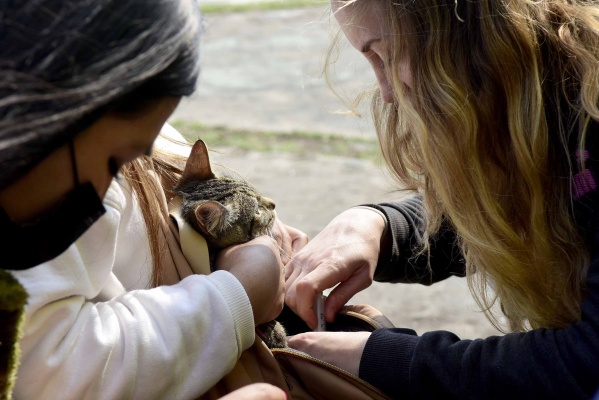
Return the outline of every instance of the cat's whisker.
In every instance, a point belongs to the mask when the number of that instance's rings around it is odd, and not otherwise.
[[[282,258],[285,257],[288,261],[291,260],[291,255],[284,250],[283,248],[279,247],[279,250]]]
[[[286,264],[289,266],[294,266],[299,265],[298,261],[294,260],[296,259],[292,259]]]
[[[282,259],[289,260],[291,259],[291,255],[284,250],[281,246],[277,246],[279,250],[280,255]],[[265,228],[264,234],[276,240],[277,238],[274,233],[274,231],[271,226],[270,228]]]
[[[234,175],[238,176],[238,180],[243,180],[241,181],[246,182],[245,177],[243,176],[238,172],[232,168],[223,164],[217,163],[214,164],[220,167],[220,168],[228,171]]]

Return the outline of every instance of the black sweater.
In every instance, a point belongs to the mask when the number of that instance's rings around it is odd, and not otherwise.
[[[537,329],[524,333],[516,333],[474,340],[461,340],[455,334],[444,331],[429,332],[419,336],[411,329],[383,329],[375,331],[367,342],[360,363],[360,377],[398,399],[589,399],[599,386],[599,206],[599,194],[593,189],[575,202],[576,219],[588,240],[592,258],[586,279],[588,296],[582,305],[582,317],[580,321],[562,329]],[[379,281],[431,284],[453,275],[464,276],[464,262],[456,245],[455,233],[444,227],[431,244],[431,259],[432,275],[428,272],[426,256],[412,258],[414,249],[420,246],[423,227],[422,199],[416,197],[399,203],[388,203],[374,206],[387,216],[393,249],[379,264],[374,278]],[[598,171],[594,166],[595,160],[589,160],[589,170]]]

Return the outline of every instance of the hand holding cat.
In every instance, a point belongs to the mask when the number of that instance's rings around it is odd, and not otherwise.
[[[312,329],[316,326],[317,320],[313,305],[316,295],[327,289],[339,284],[329,295],[325,304],[325,313],[327,321],[332,322],[334,317],[353,295],[371,285],[379,256],[381,239],[385,229],[386,221],[377,211],[366,208],[352,208],[335,217],[321,232],[296,254],[286,266],[286,288],[285,301]]]
[[[278,245],[273,238],[266,236],[261,236],[243,244],[229,247],[219,252],[216,261],[216,268],[228,271],[238,279],[244,288],[249,298],[254,315],[254,321],[256,325],[270,321],[277,317],[283,309],[284,301],[284,290],[285,286],[283,268]]]
[[[281,248],[281,257],[283,264],[286,264],[290,261],[291,257],[307,244],[309,240],[307,235],[301,231],[297,229],[284,224],[279,218],[276,218],[272,229],[273,237]]]

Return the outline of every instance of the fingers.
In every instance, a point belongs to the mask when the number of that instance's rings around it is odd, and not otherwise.
[[[225,396],[220,398],[220,400],[287,400],[287,395],[283,390],[267,383],[256,383],[241,388],[230,393]]]
[[[315,328],[317,324],[317,317],[314,308],[314,302],[317,296],[325,290],[336,285],[340,278],[343,279],[342,273],[336,265],[318,265],[314,270],[297,280],[295,285],[292,285],[287,294],[286,300],[291,298],[291,302],[286,302],[311,328]],[[343,305],[342,303],[339,307],[331,311],[333,317]],[[327,301],[325,304],[325,309],[330,308]]]
[[[286,265],[286,302],[312,329],[316,326],[317,320],[314,308],[314,300],[322,291],[340,284],[334,291],[334,295],[327,300],[325,306],[327,320],[332,321],[339,310],[354,294],[370,285],[379,255],[381,236],[385,229],[385,219],[375,212],[365,209],[350,209],[336,217],[309,243],[301,236],[289,235],[297,237],[297,247],[302,246]]]
[[[353,277],[337,285],[328,295],[325,305],[325,317],[328,322],[333,322],[337,314],[349,301],[354,295],[370,286],[372,281],[369,279],[363,279],[359,276],[353,276]]]
[[[288,233],[291,239],[291,250],[292,254],[296,253],[300,250],[308,243],[309,239],[307,235],[303,232],[295,228],[285,225]]]
[[[277,243],[280,249],[281,258],[284,265],[287,263],[291,257],[292,251],[292,240],[287,230],[285,225],[277,218],[276,218],[272,228],[272,234],[273,238]]]
[[[272,230],[273,237],[277,242],[281,249],[281,257],[284,264],[287,264],[293,256],[295,254],[307,244],[309,239],[307,235],[301,231],[297,229],[284,224],[276,217]]]

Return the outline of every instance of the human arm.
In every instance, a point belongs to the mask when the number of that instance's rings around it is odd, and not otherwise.
[[[438,399],[479,399],[532,398],[555,399],[588,399],[599,385],[599,331],[598,267],[595,263],[587,281],[591,294],[583,304],[581,321],[561,329],[538,329],[525,333],[516,333],[476,340],[461,340],[452,333],[443,331],[429,332],[419,336],[408,330],[376,330],[367,341],[360,363],[360,377],[398,398]]]
[[[117,249],[123,249],[132,243],[128,234],[139,236],[125,220],[132,221],[141,215],[120,204],[118,195],[112,204],[110,189],[106,199],[107,213],[76,244],[56,259],[29,270],[13,273],[30,294],[26,311],[25,336],[21,342],[22,358],[14,394],[16,398],[61,398],[65,399],[106,398],[194,398],[212,386],[232,368],[242,351],[252,345],[254,338],[254,324],[251,304],[239,280],[226,271],[218,271],[208,276],[191,276],[176,285],[127,292],[114,272],[114,262],[125,258],[117,256]],[[129,267],[134,269],[133,260],[152,265],[147,253],[136,247],[130,249]],[[138,279],[146,280],[139,268]]]
[[[598,193],[594,191],[575,203],[575,219],[587,241],[591,260],[584,283],[586,297],[581,305],[580,319],[562,328],[538,329],[523,333],[512,333],[504,336],[475,340],[461,340],[453,333],[441,331],[428,333],[418,336],[413,331],[381,330],[373,333],[366,344],[360,363],[360,377],[399,398],[478,398],[501,399],[505,398],[586,399],[591,397],[599,385],[599,236]]]
[[[261,236],[243,244],[229,247],[220,251],[217,257],[216,264],[217,269],[226,270],[232,274],[238,279],[247,295],[252,306],[253,315],[255,324],[271,321],[279,315],[284,305],[284,275],[278,246],[273,238],[266,236]]]
[[[430,284],[453,275],[463,275],[464,265],[456,245],[455,234],[445,226],[430,242],[430,253],[417,254],[423,245],[424,215],[421,197],[414,197],[403,201],[349,209],[338,216],[320,233],[292,258],[291,262],[287,264],[286,301],[290,307],[312,326],[317,323],[312,304],[316,294],[341,282],[329,295],[325,307],[327,320],[331,321],[339,310],[354,294],[370,285],[373,279],[382,281]]]
[[[465,264],[457,243],[456,235],[447,222],[443,221],[439,230],[429,240],[429,250],[420,254],[424,244],[424,233],[426,220],[424,212],[423,200],[419,195],[399,202],[366,205],[380,211],[385,217],[388,227],[386,247],[382,249],[374,276],[374,280],[380,282],[432,284],[453,276],[465,276]]]
[[[599,263],[595,262],[590,271],[587,283],[590,290],[588,298],[582,304],[582,320],[561,329],[538,329],[524,333],[516,333],[474,340],[460,340],[455,334],[445,331],[428,332],[420,336],[410,329],[379,329],[372,333],[314,332],[297,335],[290,339],[289,345],[355,374],[389,394],[393,398],[408,399],[477,399],[535,398],[550,399],[589,399],[599,386]]]
[[[538,329],[523,333],[516,333],[474,340],[460,340],[454,333],[443,331],[429,332],[418,336],[414,331],[407,329],[383,329],[373,332],[367,339],[361,352],[355,351],[345,357],[359,358],[359,376],[390,394],[393,398],[418,399],[502,399],[509,398],[586,399],[591,397],[599,385],[599,270],[599,248],[597,216],[591,213],[598,208],[595,203],[580,207],[588,212],[577,219],[591,226],[590,248],[595,249],[586,278],[585,287],[588,294],[582,305],[580,321],[559,329]],[[334,342],[330,339],[326,341],[315,340],[311,350],[329,362],[337,363],[339,355],[348,339],[344,338]],[[295,341],[290,341],[291,346],[296,346]],[[296,340],[303,340],[300,334]]]

